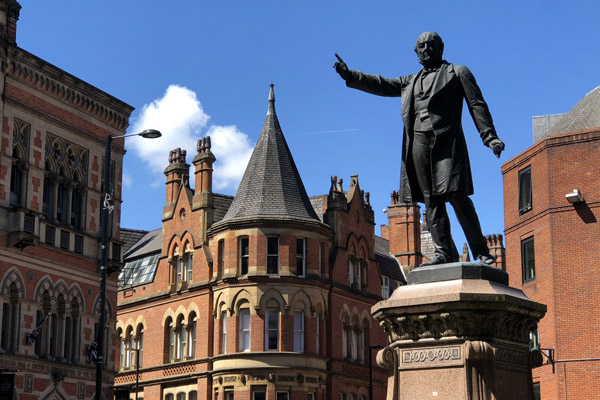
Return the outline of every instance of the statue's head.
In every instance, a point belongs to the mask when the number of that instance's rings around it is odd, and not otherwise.
[[[436,67],[441,65],[444,46],[444,44],[440,36],[434,32],[423,32],[418,38],[415,45],[415,51],[418,55],[419,61],[426,68]]]

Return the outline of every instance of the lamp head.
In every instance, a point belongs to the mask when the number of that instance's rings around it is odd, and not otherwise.
[[[161,137],[162,135],[160,131],[153,129],[147,129],[142,132],[138,135],[144,138],[152,139]]]

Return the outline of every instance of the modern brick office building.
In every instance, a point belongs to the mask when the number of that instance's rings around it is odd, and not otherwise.
[[[554,365],[548,364],[534,370],[533,378],[542,399],[596,399],[600,390],[600,321],[598,317],[600,277],[600,224],[600,129],[600,87],[588,94],[566,114],[534,117],[534,145],[503,164],[507,271],[510,276],[510,286],[520,287],[531,300],[548,305],[548,312],[540,323],[532,345],[553,350]]]
[[[2,95],[0,102],[0,277],[1,324],[0,341],[0,379],[15,375],[14,398],[22,400],[92,398],[95,386],[95,365],[85,363],[87,348],[94,339],[99,294],[98,265],[103,160],[106,135],[124,135],[133,108],[87,83],[19,47],[16,42],[17,23],[21,7],[16,0],[0,0],[0,75]],[[123,143],[115,142],[112,156],[114,203],[115,208],[110,221],[112,268],[117,269],[120,265],[119,223]],[[106,397],[113,380],[117,275],[112,273],[108,283],[108,299],[107,364],[104,379]],[[26,337],[41,323],[36,341],[28,343]]]
[[[178,149],[171,151],[166,169],[166,198],[161,228],[148,233],[132,231],[127,233],[141,238],[126,251],[127,263],[121,274],[119,283],[117,329],[121,340],[117,386],[135,385],[137,377],[141,397],[147,400],[242,399],[267,400],[364,400],[369,398],[369,365],[371,346],[386,344],[386,335],[369,314],[371,306],[405,280],[398,261],[389,253],[387,241],[375,237],[373,212],[369,203],[369,195],[361,190],[357,176],[352,176],[346,190],[341,179],[333,177],[328,195],[308,197],[275,113],[274,93],[271,89],[266,120],[244,176],[234,198],[212,192],[212,166],[214,161],[209,138],[201,139],[192,161],[195,189],[189,188],[190,173],[185,151]],[[387,373],[375,366],[373,377],[373,399],[384,399]]]

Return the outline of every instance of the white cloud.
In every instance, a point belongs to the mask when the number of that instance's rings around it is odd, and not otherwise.
[[[124,187],[128,189],[132,187],[133,181],[133,180],[130,174],[129,174],[125,171],[124,170],[122,177],[122,183]]]
[[[139,138],[127,141],[127,147],[135,152],[148,166],[159,182],[164,183],[164,177],[163,172],[168,163],[168,157],[169,151],[178,147],[187,150],[187,161],[190,165],[196,153],[196,140],[206,135],[201,133],[207,127],[210,116],[205,113],[196,93],[189,89],[176,85],[169,85],[163,97],[144,105],[138,117],[133,123],[129,132],[139,132],[150,128],[160,130],[163,136],[157,139],[146,140]],[[214,168],[213,184],[215,190],[236,189],[248,163],[253,147],[247,135],[240,131],[234,126],[223,126],[211,125],[205,134],[211,136],[212,151],[217,159]],[[193,185],[193,165],[190,172]]]
[[[246,168],[253,150],[253,147],[247,135],[241,132],[234,126],[211,126],[208,131],[207,135],[211,137],[211,149],[217,160],[214,166],[214,175],[213,177],[214,189],[221,190],[228,188],[236,188]]]

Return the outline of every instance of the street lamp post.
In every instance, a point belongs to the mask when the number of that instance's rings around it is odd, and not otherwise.
[[[109,191],[111,164],[112,140],[133,136],[141,136],[145,138],[157,138],[162,135],[158,130],[148,129],[139,133],[117,136],[107,135],[106,140],[105,156],[104,175],[104,183],[102,193],[101,219],[102,223],[101,242],[100,289],[99,320],[97,336],[96,386],[95,399],[100,400],[102,391],[102,379],[104,364],[104,339],[105,311],[106,291],[107,269],[109,249],[108,248],[108,220],[109,214],[112,208],[110,204],[111,197]]]
[[[373,387],[372,370],[372,350],[379,350],[384,348],[384,347],[380,345],[377,345],[373,346],[369,346],[369,399],[367,400],[373,400]]]

